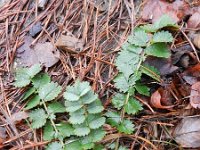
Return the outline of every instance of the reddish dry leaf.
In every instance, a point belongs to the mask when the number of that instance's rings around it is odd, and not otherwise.
[[[192,15],[189,19],[187,23],[188,23],[188,28],[199,28],[200,26],[200,8],[197,9],[195,8],[194,7]]]
[[[165,1],[157,0],[148,0],[148,1],[145,5],[142,12],[142,17],[144,20],[148,20],[152,19],[152,21],[153,23],[159,19],[162,15],[166,14],[170,16],[174,21],[179,22],[184,16],[189,14],[190,12],[189,6],[185,1],[179,0],[174,1],[176,2],[170,3]]]
[[[185,71],[182,73],[182,76],[185,81],[189,84],[192,85],[196,83],[200,78],[200,63],[198,63],[198,64],[194,66],[189,68]]]
[[[195,108],[200,108],[200,82],[198,82],[194,84],[191,86],[190,100],[190,104]]]
[[[161,109],[168,109],[173,107],[173,105],[169,106],[163,106],[161,103],[162,99],[161,92],[160,94],[159,90],[155,91],[151,96],[151,98],[150,102],[153,107]]]
[[[33,40],[34,39],[29,36],[26,36],[24,42],[25,42],[21,47],[17,49],[17,54],[18,58],[17,61],[20,67],[21,66],[31,66],[34,64],[38,64],[38,63],[43,65],[47,67],[51,67],[52,66],[59,61],[60,55],[59,51],[56,50],[53,45],[49,42],[41,43],[37,43],[34,48],[30,47]]]
[[[183,147],[192,148],[196,148],[200,147],[200,117],[193,117],[191,118],[185,118],[179,123],[175,129],[174,134],[175,139],[177,143],[178,143]]]

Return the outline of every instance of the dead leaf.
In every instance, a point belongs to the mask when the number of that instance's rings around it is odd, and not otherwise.
[[[15,112],[17,113],[12,114],[10,118],[6,118],[8,119],[6,120],[8,124],[15,124],[20,121],[24,119],[28,118],[28,113],[21,111],[19,112]]]
[[[61,35],[58,39],[55,45],[59,48],[60,48],[72,53],[76,53],[82,50],[83,48],[83,42],[72,35]]]
[[[175,139],[177,143],[178,143],[183,147],[192,148],[196,148],[200,147],[200,117],[190,117],[192,118],[187,117],[189,118],[184,118],[177,126],[175,129],[174,134]]]
[[[151,66],[153,66],[157,69],[158,69],[161,75],[166,75],[170,74],[174,72],[179,68],[175,66],[172,64],[171,58],[167,59],[163,58],[149,57],[145,60],[145,64],[147,64]]]
[[[190,28],[195,28],[193,29],[198,28],[200,27],[200,8],[197,9],[195,8],[194,7],[192,15],[187,22],[188,27],[187,25],[187,27]]]
[[[197,82],[191,86],[190,100],[190,104],[195,108],[200,108],[200,82]]]
[[[180,45],[182,46],[174,48],[171,50],[175,53],[171,56],[172,62],[175,65],[176,64],[182,67],[186,68],[190,65],[191,61],[191,60],[195,62],[197,61],[193,59],[194,58],[190,56],[193,54],[193,50],[191,46],[188,44],[183,44],[185,45]]]
[[[29,34],[33,37],[39,33],[42,29],[42,27],[41,22],[37,22],[37,23],[33,25],[29,31]]]
[[[161,103],[162,97],[160,92],[158,91],[160,90],[158,90],[154,92],[151,96],[150,102],[153,107],[161,109],[168,109],[174,107],[173,105],[169,106],[163,106]]]
[[[148,0],[148,1],[145,5],[142,12],[142,19],[147,20],[152,20],[153,23],[159,19],[162,15],[166,14],[170,16],[174,21],[179,22],[185,16],[191,13],[190,12],[189,6],[185,1],[179,0],[174,1],[176,2],[170,3],[165,1],[159,0]]]
[[[60,55],[59,51],[56,50],[53,45],[49,42],[42,43],[38,43],[34,46],[36,47],[30,47],[33,40],[33,38],[29,36],[25,36],[24,43],[22,46],[17,49],[17,62],[19,66],[27,66],[29,67],[33,65],[34,64],[38,64],[38,63],[43,65],[47,67],[51,67],[52,66],[59,61]]]
[[[194,66],[189,68],[182,73],[181,75],[184,80],[189,84],[192,85],[199,81],[200,79],[200,63],[198,63],[198,64]]]

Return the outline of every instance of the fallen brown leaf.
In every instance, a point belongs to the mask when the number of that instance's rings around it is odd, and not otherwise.
[[[183,72],[181,76],[182,76],[182,77],[188,84],[192,85],[199,81],[200,79],[200,63],[198,63],[198,64],[189,68]]]
[[[55,45],[59,48],[60,48],[72,53],[76,53],[82,50],[83,48],[83,42],[72,35],[61,35],[58,39]]]
[[[175,66],[172,64],[171,58],[167,59],[163,58],[149,57],[145,60],[145,64],[147,64],[151,66],[153,66],[157,69],[158,69],[161,75],[166,75],[170,74],[174,72],[179,68]]]
[[[159,0],[148,0],[148,1],[145,5],[142,12],[142,19],[147,20],[153,19],[152,20],[153,23],[159,19],[162,15],[166,14],[170,16],[174,21],[179,22],[184,16],[189,14],[190,12],[189,6],[185,1],[179,0],[174,1],[176,2],[170,3],[165,1]]]
[[[169,106],[163,106],[161,103],[162,99],[161,92],[160,94],[159,90],[155,91],[151,96],[150,103],[153,107],[161,109],[168,109],[174,107],[173,105]]]
[[[200,82],[197,82],[191,86],[190,100],[190,104],[195,108],[200,108]]]
[[[175,129],[174,134],[175,139],[177,143],[178,143],[183,147],[192,148],[196,148],[200,147],[200,117],[193,117],[191,118],[185,118],[179,123]]]
[[[31,44],[33,40],[33,38],[29,36],[26,36],[24,40],[24,44],[22,46],[17,49],[17,58],[18,56],[17,62],[19,65],[20,66],[31,66],[34,64],[38,64],[38,63],[43,65],[47,67],[51,67],[52,66],[59,61],[60,55],[59,51],[56,50],[53,45],[49,42],[42,43],[38,43],[33,47],[31,47]]]

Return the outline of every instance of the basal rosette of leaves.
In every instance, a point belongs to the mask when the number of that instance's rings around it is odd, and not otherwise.
[[[63,103],[55,100],[55,98],[59,95],[61,91],[61,87],[56,83],[51,81],[50,77],[45,73],[38,73],[43,69],[37,64],[29,68],[21,68],[17,69],[15,81],[14,85],[17,87],[24,87],[28,85],[31,86],[24,95],[22,99],[28,101],[25,107],[25,110],[31,110],[29,114],[29,118],[31,122],[31,127],[34,129],[38,129],[43,127],[43,139],[49,141],[56,139],[59,141],[53,142],[48,145],[46,149],[49,150],[63,150],[67,149],[74,150],[80,150],[91,149],[98,145],[94,144],[99,141],[105,136],[105,132],[102,127],[105,122],[105,118],[100,114],[104,109],[101,102],[98,98],[97,94],[93,92],[88,82],[80,82],[78,79],[73,86],[68,86],[64,94],[65,102],[64,106]],[[68,120],[57,120],[57,113],[65,113],[70,116]]]
[[[112,102],[113,106],[118,110],[121,110],[122,113],[120,114],[117,112],[107,112],[106,115],[108,117],[107,122],[112,126],[116,127],[119,132],[130,134],[134,131],[134,126],[130,120],[123,118],[125,113],[133,115],[137,113],[142,110],[142,106],[139,101],[134,98],[135,93],[137,92],[142,95],[146,96],[150,96],[149,88],[145,85],[143,85],[140,81],[142,74],[144,74],[160,82],[160,76],[158,70],[152,66],[145,65],[144,62],[147,57],[150,56],[166,58],[170,57],[170,52],[168,48],[168,43],[173,41],[173,37],[171,33],[166,30],[161,30],[166,27],[171,27],[176,28],[178,27],[172,19],[168,16],[164,14],[158,21],[153,24],[144,25],[142,26],[136,27],[132,35],[129,36],[127,41],[122,45],[121,50],[118,55],[115,62],[117,68],[119,72],[117,76],[116,76],[114,80],[115,86],[120,91],[113,97]]]

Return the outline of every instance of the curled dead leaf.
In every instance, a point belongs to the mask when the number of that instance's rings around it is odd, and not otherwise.
[[[197,82],[191,86],[190,101],[190,105],[191,103],[192,107],[196,108],[200,108],[200,82]]]
[[[178,143],[183,147],[192,148],[196,148],[200,147],[200,117],[193,117],[191,118],[185,118],[179,123],[175,129],[174,134],[173,134],[177,143]]]
[[[169,109],[175,106],[172,105],[170,106],[163,106],[161,103],[162,97],[160,92],[159,91],[159,90],[155,91],[151,96],[150,103],[153,107],[161,109]]]

